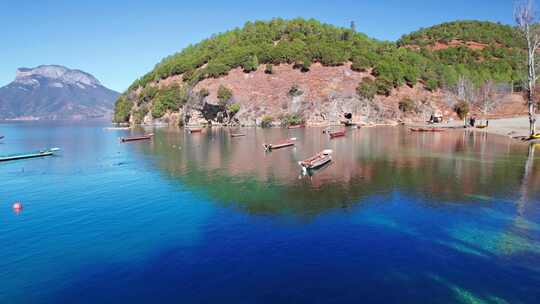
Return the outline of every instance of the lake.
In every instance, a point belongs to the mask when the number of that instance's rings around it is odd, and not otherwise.
[[[413,133],[404,128],[385,127],[348,130],[347,137],[331,140],[319,129],[243,129],[245,137],[231,138],[227,129],[204,130],[202,134],[189,134],[183,130],[162,128],[146,131],[156,133],[154,140],[122,144],[118,137],[142,134],[143,130],[104,130],[105,125],[94,123],[31,123],[0,123],[0,155],[57,147],[63,149],[57,156],[0,164],[0,303],[420,303],[537,303],[540,298],[540,168],[540,149],[502,137],[481,132],[450,131],[443,133]],[[310,175],[303,175],[297,162],[325,149],[333,149],[333,162]],[[295,147],[265,153],[262,144],[292,137],[298,138]],[[16,214],[11,207],[15,201],[23,202],[24,210]]]

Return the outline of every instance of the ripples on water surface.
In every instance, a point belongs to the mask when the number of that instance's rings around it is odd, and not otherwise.
[[[318,129],[245,129],[246,137],[230,138],[227,130],[215,129],[191,135],[179,130],[157,129],[154,141],[120,144],[117,138],[140,131],[107,131],[97,124],[0,124],[0,133],[7,136],[0,144],[0,155],[57,146],[63,148],[60,156],[0,164],[0,303],[376,303],[465,303],[537,303],[540,298],[540,153],[503,137],[459,131],[436,134],[411,133],[399,128],[351,129],[346,138],[331,141]],[[310,177],[302,177],[297,162],[325,148],[334,149],[334,162]],[[297,136],[297,147],[264,153],[262,143]],[[19,214],[12,213],[11,203],[21,200],[26,208]]]

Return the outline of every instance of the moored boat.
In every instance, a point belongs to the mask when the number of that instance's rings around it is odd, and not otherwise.
[[[103,129],[106,130],[111,131],[116,130],[128,130],[131,128],[127,127],[107,127]]]
[[[201,133],[203,129],[201,128],[189,128],[188,131],[190,133]]]
[[[330,137],[330,139],[332,139],[340,137],[344,137],[346,135],[346,131],[344,130],[340,130],[342,131],[332,131],[328,133]]]
[[[415,132],[442,132],[446,131],[445,129],[441,128],[410,128],[410,131]]]
[[[295,145],[294,140],[295,142],[296,138],[290,138],[292,139],[283,140],[279,142],[272,144],[263,144],[264,149],[267,151],[293,146]]]
[[[152,133],[150,134],[145,135],[141,136],[126,137],[122,137],[120,140],[125,143],[126,142],[137,141],[146,140],[150,140],[155,135]]]
[[[357,126],[358,125],[350,121],[341,121],[341,125],[342,124],[347,127]]]
[[[230,136],[234,138],[237,137],[242,137],[247,135],[243,133],[231,133]]]
[[[288,126],[288,129],[295,129],[304,128],[306,127],[305,124],[301,124],[297,125],[292,125]]]
[[[332,155],[332,150],[324,150],[309,158],[299,162],[299,164],[302,168],[305,173],[309,170],[313,170],[319,168],[324,165],[328,163],[332,160],[331,153]]]
[[[4,156],[0,157],[0,162],[9,161],[19,160],[26,159],[42,157],[50,156],[54,155],[54,152],[61,150],[58,148],[52,148],[50,149],[44,150],[36,152],[24,154],[17,154]]]

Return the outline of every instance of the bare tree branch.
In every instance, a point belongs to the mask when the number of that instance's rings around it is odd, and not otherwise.
[[[535,4],[534,0],[523,0],[521,1],[516,1],[514,5],[514,18],[518,28],[525,40],[527,49],[527,69],[528,67],[526,91],[527,89],[527,102],[529,115],[530,131],[531,137],[536,134],[536,103],[534,99],[538,77],[536,73],[536,69],[538,64],[536,56],[540,46],[540,42],[538,30],[538,23],[537,15],[535,11]]]

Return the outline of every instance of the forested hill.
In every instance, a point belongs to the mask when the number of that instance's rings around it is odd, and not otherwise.
[[[269,21],[247,22],[244,27],[219,34],[186,48],[180,52],[165,58],[151,71],[133,83],[127,92],[145,88],[150,84],[180,74],[184,86],[191,87],[205,79],[223,77],[233,69],[240,68],[247,74],[254,71],[264,64],[268,70],[279,64],[290,64],[302,72],[309,73],[312,64],[319,63],[329,67],[352,63],[351,70],[359,72],[369,72],[374,78],[373,88],[377,94],[388,95],[393,89],[404,85],[415,86],[418,82],[431,91],[454,85],[462,74],[477,84],[490,80],[512,83],[519,82],[521,78],[520,70],[524,55],[518,35],[513,27],[490,22],[468,21],[445,23],[404,36],[396,42],[385,42],[372,39],[352,28],[341,28],[314,20],[296,19],[291,20],[276,19]],[[125,95],[119,99],[118,107],[125,110],[130,108]],[[120,113],[117,120],[128,117],[127,113]],[[143,101],[151,100],[153,96],[142,96]]]
[[[398,46],[414,45],[423,46],[433,45],[437,43],[449,43],[453,40],[458,40],[468,42],[475,42],[485,44],[502,46],[508,48],[522,48],[524,42],[519,33],[515,28],[503,24],[481,21],[458,21],[445,23],[421,30],[405,35],[397,41]]]

